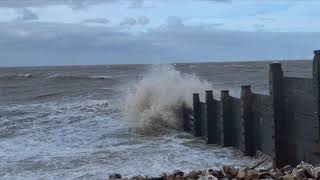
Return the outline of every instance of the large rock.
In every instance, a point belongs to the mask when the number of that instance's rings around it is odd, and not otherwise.
[[[201,175],[198,180],[217,180],[219,179],[211,175],[204,175],[206,176]]]
[[[258,177],[259,175],[257,170],[250,170],[252,169],[246,171],[246,178],[244,178],[250,180],[253,179],[258,179]]]
[[[246,169],[243,168],[239,170],[236,177],[238,179],[245,179],[246,175]]]
[[[312,165],[307,163],[301,162],[297,167],[292,170],[291,175],[298,178],[317,178],[315,177],[319,174],[316,171],[316,170]]]
[[[293,169],[294,169],[291,165],[287,165],[285,166],[281,169],[283,173],[287,174],[291,174]]]
[[[134,180],[144,180],[145,178],[141,176],[135,176],[130,179]]]
[[[239,170],[231,166],[224,166],[223,169],[223,175],[226,177],[231,178],[235,178],[237,175],[238,171]]]
[[[183,180],[183,176],[177,175],[176,175],[174,179],[175,180]]]
[[[184,172],[183,172],[179,170],[175,170],[172,174],[174,178],[177,176],[183,177],[184,176]]]
[[[219,179],[222,179],[223,177],[222,172],[220,171],[218,171],[210,169],[208,171],[209,174]]]
[[[202,172],[200,171],[191,171],[188,175],[188,179],[196,179],[194,180],[198,179]]]
[[[258,178],[261,179],[272,179],[272,175],[268,172],[261,172],[260,174],[259,172]]]
[[[286,176],[277,177],[276,179],[285,180],[297,180],[297,178],[289,174],[284,175]]]
[[[120,174],[114,173],[116,174],[110,174],[108,179],[110,180],[121,179],[122,179],[122,176]]]

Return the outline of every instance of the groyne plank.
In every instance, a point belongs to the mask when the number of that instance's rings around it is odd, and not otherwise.
[[[229,96],[223,101],[227,101],[228,105],[228,109],[224,109],[227,107],[222,107],[223,111],[222,110],[223,126],[223,132],[224,146],[231,146],[239,149],[242,151],[246,150],[245,149],[244,142],[244,127],[242,122],[241,121],[241,102],[239,98],[234,98],[236,97]],[[224,106],[223,102],[221,106]]]
[[[317,127],[317,123],[314,119],[315,105],[314,107],[313,79],[290,77],[285,77],[283,83],[286,118],[289,123],[288,124],[289,135],[288,144],[289,148],[292,150],[289,157],[289,163],[293,164],[298,163],[301,161],[305,161],[310,162],[314,159],[314,155],[316,151],[316,143],[318,131],[314,128]]]
[[[259,148],[257,149],[273,158],[275,158],[274,132],[274,124],[272,99],[270,96],[266,95],[257,94],[253,93],[252,100],[252,105],[253,117],[255,124],[255,130],[260,133],[257,136],[255,141],[258,147]]]
[[[285,101],[287,108],[286,110],[290,112],[288,113],[294,112],[313,115],[314,114],[313,89],[313,79],[302,78],[290,77],[285,77],[283,81],[283,94],[285,98]]]
[[[221,134],[222,136],[221,129],[221,111],[220,107],[221,107],[220,102],[214,99],[213,95],[213,91],[209,90],[211,91],[206,91],[206,105],[207,115],[206,113],[207,119],[207,138],[208,136],[207,143],[210,144],[217,144],[221,145],[222,139]]]
[[[201,121],[200,125],[201,123],[200,127],[201,125],[201,131],[200,136],[206,138],[207,138],[208,133],[207,126],[207,107],[206,103],[202,102],[200,103],[201,109],[201,115],[200,117]]]

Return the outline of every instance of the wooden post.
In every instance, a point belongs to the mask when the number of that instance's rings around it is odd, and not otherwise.
[[[252,97],[251,86],[242,86],[241,95],[241,118],[244,128],[244,135],[245,155],[251,156],[255,156],[256,152],[255,151],[254,133],[254,129],[252,109]]]
[[[202,134],[201,130],[202,128],[202,117],[201,119],[202,113],[202,109],[199,95],[198,93],[194,93],[193,96],[193,106],[194,122],[194,133],[195,137],[200,137]]]
[[[206,109],[207,111],[206,107],[206,103],[202,102],[201,103],[201,135],[206,141],[207,139],[207,116],[206,114],[207,112]]]
[[[208,135],[207,143],[210,144],[216,144],[218,143],[217,138],[218,124],[215,113],[214,100],[213,96],[213,92],[212,90],[208,90],[207,92],[206,90],[206,99],[207,117],[207,137]]]
[[[320,50],[315,50],[317,51],[314,51],[313,68],[313,80],[314,104],[314,128],[318,131],[317,133],[317,137],[315,137],[315,151],[318,152],[320,151],[319,149],[320,145],[319,146],[320,132],[320,90]],[[319,164],[320,160],[319,156],[316,156],[313,161]]]
[[[222,114],[223,128],[223,146],[228,147],[234,146],[235,145],[233,141],[234,137],[234,131],[233,133],[234,127],[234,122],[232,122],[232,105],[230,99],[229,91],[227,90],[222,90],[221,93]]]
[[[185,103],[184,102],[182,106],[183,110],[182,109],[183,113],[183,127],[185,132],[190,132],[192,129],[192,123],[190,117],[190,116],[192,113]]]
[[[313,128],[317,128],[319,132],[320,133],[319,127],[320,121],[320,50],[315,50],[317,51],[314,51],[313,67],[313,80],[314,96],[314,100],[315,110],[314,114],[315,124],[318,124],[316,125],[318,126]],[[320,134],[319,134],[317,138],[317,145],[319,142]]]
[[[269,79],[270,87],[270,94],[273,100],[274,116],[274,130],[275,153],[274,162],[276,167],[281,167],[285,166],[288,162],[288,153],[290,153],[288,147],[288,135],[289,133],[287,128],[287,124],[285,116],[285,105],[283,93],[283,72],[280,63],[272,63],[274,64],[270,64]]]

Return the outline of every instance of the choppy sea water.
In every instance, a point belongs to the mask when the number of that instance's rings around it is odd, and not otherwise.
[[[111,66],[93,66],[47,67],[0,68],[0,179],[106,179],[110,173],[119,173],[128,177],[138,174],[156,176],[164,172],[171,172],[176,169],[190,171],[195,169],[218,168],[227,164],[238,166],[249,166],[255,164],[256,160],[246,157],[242,157],[240,152],[236,150],[212,145],[206,145],[204,141],[192,137],[177,128],[166,127],[166,132],[158,134],[138,133],[131,128],[134,122],[123,111],[123,107],[128,103],[143,97],[137,95],[130,101],[125,100],[129,93],[134,93],[139,86],[143,86],[142,80],[150,75],[150,69],[157,65],[115,65]],[[163,89],[167,91],[156,94],[174,99],[177,91],[187,92],[188,86],[181,88],[171,86],[180,86],[188,84],[186,79],[175,77],[178,72],[184,74],[193,74],[201,80],[208,81],[215,90],[230,89],[233,96],[239,96],[240,86],[250,84],[255,92],[268,94],[268,62],[247,62],[245,63],[218,63],[174,64],[170,66],[176,71],[169,76],[164,76],[160,74],[153,74],[151,81],[155,81],[154,89]],[[312,65],[311,61],[290,61],[282,63],[286,75],[290,76],[311,77]],[[159,101],[166,97],[155,98],[148,103],[167,103],[173,101]],[[139,91],[149,93],[151,89],[144,90]],[[160,112],[151,111],[153,116]],[[197,83],[189,88],[196,88]],[[163,106],[150,106],[158,108]],[[171,97],[170,92],[175,92]]]

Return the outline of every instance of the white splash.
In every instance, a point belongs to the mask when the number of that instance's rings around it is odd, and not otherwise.
[[[152,131],[157,130],[162,127],[168,127],[178,129],[182,128],[182,117],[180,112],[183,103],[190,107],[192,106],[192,93],[200,93],[203,98],[204,96],[205,90],[213,90],[212,85],[208,82],[200,79],[193,74],[188,74],[182,73],[174,69],[174,67],[170,65],[154,65],[135,86],[132,91],[126,96],[124,106],[124,113],[131,127],[137,128],[141,128],[145,131]]]

